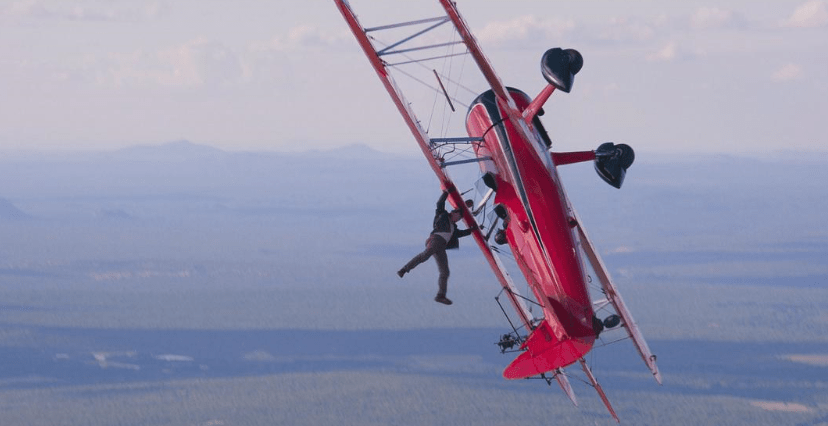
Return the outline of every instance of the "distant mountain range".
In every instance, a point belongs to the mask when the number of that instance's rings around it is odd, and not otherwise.
[[[354,159],[366,158],[372,159],[398,157],[399,155],[381,152],[366,145],[356,144],[328,149],[310,149],[303,151],[236,151],[223,149],[182,139],[158,144],[139,144],[113,150],[53,150],[49,151],[17,150],[0,151],[0,164],[5,163],[43,161],[55,162],[78,161],[86,161],[104,159],[119,159],[165,161],[176,161],[239,156],[289,157],[293,158],[297,157],[318,156]]]
[[[233,152],[182,140],[158,145],[140,145],[107,152],[25,153],[0,157],[0,197],[6,198],[0,206],[0,218],[23,218],[29,216],[16,205],[38,216],[42,210],[28,208],[34,202],[52,202],[41,209],[69,206],[69,200],[99,218],[126,219],[140,216],[140,208],[146,200],[163,200],[197,208],[225,208],[259,212],[296,211],[336,212],[381,211],[391,214],[421,216],[411,208],[431,208],[440,186],[421,156],[384,153],[363,145],[304,152]],[[638,214],[675,231],[703,220],[731,228],[752,219],[767,222],[786,215],[810,214],[828,206],[822,185],[828,164],[828,154],[814,153],[741,156],[729,154],[696,154],[639,152],[621,191],[603,184],[589,164],[565,166],[559,169],[568,193],[584,216],[609,208]],[[463,170],[476,173],[474,164]],[[458,169],[452,169],[451,174],[457,177]]]

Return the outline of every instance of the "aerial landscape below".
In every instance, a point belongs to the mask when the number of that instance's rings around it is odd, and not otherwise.
[[[509,327],[494,299],[500,288],[476,248],[468,244],[452,255],[451,308],[434,303],[436,268],[429,262],[401,281],[394,272],[422,245],[440,188],[417,157],[383,153],[357,146],[337,150],[294,153],[230,152],[183,141],[114,151],[54,155],[23,152],[0,159],[0,416],[0,424],[125,425],[341,424],[525,424],[542,422],[615,424],[593,392],[573,370],[577,408],[557,389],[537,380],[505,381],[500,374],[514,356],[501,354],[495,343]],[[655,384],[628,342],[606,342],[589,356],[624,425],[711,424],[815,425],[828,423],[828,338],[825,333],[828,236],[821,213],[828,208],[828,194],[822,184],[828,159],[824,154],[762,158],[716,155],[674,157],[641,152],[621,191],[600,182],[589,164],[561,168],[569,193],[658,358],[665,385]]]
[[[828,185],[828,0],[685,2],[434,0],[391,2],[347,0],[205,2],[200,0],[13,0],[0,2],[0,392],[0,426],[461,425],[755,425],[828,426]]]

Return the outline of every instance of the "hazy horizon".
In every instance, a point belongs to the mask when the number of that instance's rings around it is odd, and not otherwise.
[[[131,152],[130,151],[153,148],[171,149],[193,147],[219,151],[232,154],[306,154],[339,152],[353,156],[364,152],[381,154],[404,158],[422,158],[422,151],[399,152],[357,142],[339,146],[327,147],[300,146],[290,147],[253,149],[243,146],[224,146],[186,139],[174,139],[161,141],[138,142],[116,147],[93,147],[71,146],[56,148],[43,148],[18,146],[13,148],[0,148],[0,160],[17,160],[19,155],[47,156],[71,154],[84,155]],[[636,161],[666,161],[670,162],[693,161],[706,158],[727,157],[766,160],[799,160],[809,162],[825,160],[824,156],[828,156],[828,147],[819,146],[806,149],[785,148],[781,146],[777,149],[761,151],[752,150],[738,151],[695,151],[671,150],[667,147],[660,149],[636,150],[636,154],[641,153],[646,155],[636,157]],[[593,151],[599,144],[587,145],[580,147],[571,147],[570,151]],[[554,152],[567,152],[557,149],[553,146]],[[401,139],[409,139],[407,134]],[[410,144],[416,143],[411,139]]]

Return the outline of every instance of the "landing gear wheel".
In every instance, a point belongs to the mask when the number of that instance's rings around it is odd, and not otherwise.
[[[603,324],[606,329],[609,329],[617,327],[621,322],[621,317],[618,315],[613,314],[604,319]]]
[[[502,204],[498,204],[494,206],[494,211],[499,218],[503,220],[507,220],[508,214],[506,208]]]
[[[504,230],[498,230],[495,234],[494,239],[497,244],[502,245],[507,243],[507,239],[506,234]]]

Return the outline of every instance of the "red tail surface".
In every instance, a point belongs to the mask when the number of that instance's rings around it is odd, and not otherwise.
[[[574,339],[558,340],[547,322],[543,321],[530,335],[520,348],[526,350],[519,356],[504,370],[503,375],[505,379],[523,379],[570,365],[580,359],[591,349],[594,338],[582,340]]]

